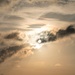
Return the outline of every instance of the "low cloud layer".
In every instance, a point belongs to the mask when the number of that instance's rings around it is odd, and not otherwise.
[[[27,42],[26,35],[25,34],[19,31],[12,31],[14,32],[10,32],[2,33],[0,35],[0,41],[1,39],[0,44],[0,63],[4,62],[8,57],[10,57],[18,52],[18,51],[23,50],[24,47],[24,54],[25,53],[26,54],[27,53],[27,49],[25,49],[27,47],[31,47],[29,46],[31,45],[27,44],[26,40]]]
[[[5,39],[11,39],[22,40],[24,38],[20,38],[19,34],[21,33],[17,32],[13,33],[15,32],[13,32],[5,36]]]
[[[29,44],[28,40],[29,41],[32,41],[27,38],[29,37],[26,37],[25,33],[18,31],[12,31],[14,32],[10,32],[2,33],[4,32],[0,33],[0,41],[1,39],[0,44],[0,63],[6,60],[7,58],[12,56],[18,52],[24,50],[24,52],[26,55],[28,51],[34,51],[33,50],[33,49]],[[42,32],[43,33],[45,37],[43,38],[41,38],[41,37],[37,39],[37,43],[39,39],[40,40],[43,41],[40,43],[50,42],[55,41],[62,38],[70,36],[71,34],[75,34],[75,29],[73,25],[68,26],[67,28],[63,29],[59,29],[55,34],[50,31]],[[29,48],[30,47],[30,49],[28,50],[25,48],[28,47]],[[41,34],[40,32],[39,36]],[[35,26],[34,24],[33,26]],[[33,42],[29,42],[31,43]]]
[[[4,61],[5,61],[6,58],[10,57],[14,54],[16,53],[24,47],[23,45],[18,46],[18,45],[14,46],[13,46],[6,48],[0,50],[0,63]]]
[[[71,25],[69,26],[65,29],[66,30],[61,29],[56,33],[57,37],[61,38],[67,36],[72,35],[70,34],[75,34],[75,28]]]
[[[60,29],[54,34],[50,32],[52,31],[46,31],[41,33],[43,34],[42,36],[40,32],[40,38],[38,39],[37,40],[38,43],[40,39],[41,41],[41,43],[48,42],[55,41],[62,38],[69,36],[72,34],[75,34],[75,29],[73,25],[68,26],[66,29]]]

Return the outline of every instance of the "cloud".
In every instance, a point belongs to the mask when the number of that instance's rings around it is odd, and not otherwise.
[[[1,26],[0,29],[1,32],[5,32],[6,30],[6,32],[11,31],[25,31],[23,32],[28,31],[32,31],[34,29],[27,28],[29,29],[21,28],[17,28],[16,25],[14,26],[12,26],[8,28],[7,26]],[[9,26],[9,25],[8,24],[8,26]],[[6,28],[5,29],[5,27],[6,27]]]
[[[11,3],[10,2],[10,0],[0,0],[0,5],[7,4]]]
[[[41,0],[35,1],[37,0],[24,0],[20,1],[19,3],[17,3],[16,7],[20,6],[21,7],[25,7],[23,6],[28,7],[47,7],[53,4],[66,4],[72,1],[66,0]]]
[[[12,9],[15,11],[23,9],[27,7],[28,8],[34,7],[39,8],[43,8],[52,6],[56,5],[55,6],[59,5],[57,6],[65,6],[71,4],[73,4],[75,1],[67,0],[19,0],[16,4],[12,6]]]
[[[74,22],[75,20],[75,14],[64,14],[51,12],[49,13],[47,13],[41,16],[40,19],[42,18],[55,19],[62,21]]]
[[[25,33],[23,33],[19,31],[12,31],[14,32],[10,32],[2,33],[4,32],[0,33],[0,41],[1,39],[0,44],[0,63],[4,62],[6,59],[12,56],[18,52],[20,51],[24,51],[24,55],[28,55],[29,52],[32,51],[32,49],[30,45],[26,42],[27,40]],[[30,49],[27,49],[27,47],[30,47]],[[29,53],[31,54],[33,52]]]
[[[30,24],[28,28],[39,28],[45,25],[43,24],[32,24],[31,26]]]
[[[16,20],[14,21],[20,20],[24,20],[24,18],[16,15],[6,15],[5,17],[4,15],[4,20],[9,20],[7,21],[12,20]]]
[[[50,1],[45,1],[47,0],[43,1],[39,1],[31,0],[32,1],[28,0],[21,0],[11,8],[13,8],[13,10],[17,10],[27,7],[46,7],[50,5],[51,4]]]
[[[24,53],[28,55],[30,55],[31,52],[32,54],[33,48],[28,44],[27,39],[25,33],[23,33],[19,31],[14,31],[12,32],[1,33],[0,36],[0,41],[1,39],[0,44],[0,63],[6,60],[7,58],[12,56],[18,52],[24,50]],[[75,29],[73,25],[68,26],[66,29],[59,29],[56,33],[56,34],[51,33],[51,31],[46,31],[47,35],[48,38],[46,40],[42,39],[43,40],[42,43],[47,42],[55,41],[62,38],[69,36],[72,34],[75,34]],[[43,32],[41,33],[46,33],[44,32]],[[28,46],[29,49],[27,49]],[[28,54],[26,53],[29,52]],[[29,39],[28,41],[30,41]]]
[[[9,33],[3,37],[5,38],[3,39],[7,39],[11,40],[14,39],[12,40],[23,41],[26,37],[26,35],[19,31],[14,31],[10,33]]]
[[[57,37],[61,38],[67,36],[71,34],[74,34],[75,32],[75,28],[71,25],[67,27],[66,30],[60,29],[56,34]]]
[[[0,26],[5,26],[6,25],[11,26],[15,26],[20,24],[9,22],[0,22]]]
[[[23,45],[18,46],[16,45],[17,46],[12,46],[8,48],[1,49],[0,52],[0,63],[4,61],[6,58],[11,56],[16,53],[24,47]]]
[[[1,5],[0,9],[1,7],[0,13],[2,23],[1,21],[0,24],[0,31],[4,31],[4,33],[1,33],[0,38],[1,42],[0,40],[0,62],[1,62],[7,59],[9,57],[14,55],[12,54],[14,54],[26,47],[25,44],[28,42],[26,42],[27,40],[25,36],[20,32],[16,31],[18,32],[13,32],[13,31],[8,33],[5,31],[9,30],[7,31],[12,30],[21,30],[25,32],[26,31],[30,31],[33,29],[29,29],[30,28],[39,28],[44,25],[37,23],[39,24],[30,25],[31,21],[34,22],[34,21],[37,22],[38,20],[34,18],[36,18],[41,15],[45,13],[47,14],[44,15],[39,18],[51,18],[63,21],[74,22],[75,20],[75,14],[68,14],[54,13],[47,13],[49,11],[49,12],[51,11],[55,12],[59,11],[57,12],[63,12],[68,13],[70,12],[65,12],[66,9],[66,11],[68,10],[72,13],[72,12],[75,13],[72,11],[70,11],[71,9],[72,8],[71,5],[66,6],[67,3],[68,5],[69,0],[0,0],[0,7]],[[48,42],[54,41],[60,39],[58,38],[63,38],[70,35],[75,33],[74,31],[75,31],[74,27],[72,26],[70,26],[65,29],[61,29],[56,32],[56,34],[54,34],[50,32],[48,32],[49,34],[49,41],[47,38],[47,43]],[[28,28],[28,29],[22,28],[20,28],[17,26],[21,24],[26,24],[30,26]],[[24,18],[27,18],[28,21],[27,22],[25,21],[21,23],[19,23],[20,20],[24,20]],[[63,7],[61,7],[61,5],[66,5]],[[26,52],[27,54],[26,49],[23,49],[25,50],[25,54]],[[23,12],[27,12],[29,13],[24,13],[23,15]],[[2,7],[3,5],[4,7],[3,9]],[[47,10],[48,8],[49,7],[49,9],[50,10]],[[23,11],[21,10],[23,7]],[[54,8],[54,5],[56,7]],[[17,11],[18,9],[19,11],[19,12]],[[1,12],[2,10],[3,12],[3,13]],[[19,16],[17,15],[18,13],[19,15]],[[27,9],[30,8],[32,9]],[[36,10],[34,9],[37,8]],[[39,9],[42,8],[44,9]],[[55,9],[56,9],[57,10],[53,10]],[[29,46],[31,45],[26,45]],[[49,6],[51,6],[50,8]],[[70,6],[71,8],[69,8]],[[74,10],[74,8],[72,9]],[[45,40],[42,41],[45,41],[46,42]],[[22,16],[24,17],[21,17]]]
[[[9,39],[18,38],[19,33],[17,32],[13,32],[15,33],[7,34],[9,35],[5,36],[5,39]]]
[[[51,33],[51,31],[45,31],[39,34],[40,36],[40,38],[36,40],[39,44],[39,40],[41,40],[41,43],[48,42],[55,41],[62,38],[69,36],[72,34],[75,34],[75,29],[73,25],[68,26],[66,29],[59,29],[56,33],[56,34]],[[42,34],[44,35],[41,35]]]

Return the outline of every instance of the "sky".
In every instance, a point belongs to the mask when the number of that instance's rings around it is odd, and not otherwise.
[[[75,0],[0,0],[0,75],[31,75],[29,74],[34,75],[75,75],[75,36]],[[48,33],[52,33],[50,34],[50,38],[52,34],[52,39],[51,37],[49,40],[44,43],[40,44],[36,44],[36,41],[38,37],[38,33],[42,33],[44,31],[48,31]]]

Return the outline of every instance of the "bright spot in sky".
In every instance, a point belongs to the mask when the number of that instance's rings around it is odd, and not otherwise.
[[[40,40],[36,41],[40,44],[42,41]]]
[[[42,44],[35,44],[34,48],[36,49],[40,49],[42,46]]]
[[[37,28],[32,31],[27,32],[27,35],[29,39],[28,42],[34,49],[38,49],[42,47],[42,44],[39,44],[43,41],[39,40],[37,42],[35,41],[39,38],[39,34],[37,33],[42,33],[40,32],[51,30],[52,26],[51,28],[49,24],[47,24],[47,25],[40,28]]]
[[[47,24],[47,25],[40,28],[35,29],[34,31],[35,33],[39,33],[45,31],[51,30],[52,29],[51,25]]]

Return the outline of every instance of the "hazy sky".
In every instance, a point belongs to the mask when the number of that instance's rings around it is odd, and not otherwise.
[[[61,29],[65,30],[66,31],[66,28],[71,25],[73,25],[75,30],[75,0],[0,0],[0,75],[75,75],[75,39],[75,35],[74,34],[66,36],[67,37],[60,38],[55,41],[46,43],[41,47],[38,49],[33,49],[31,45],[37,36],[35,32],[34,34],[35,31],[38,32],[41,30],[38,30],[44,27],[45,29],[46,27],[50,30],[55,33]],[[66,35],[68,33],[64,34]],[[29,35],[31,36],[28,36]]]

